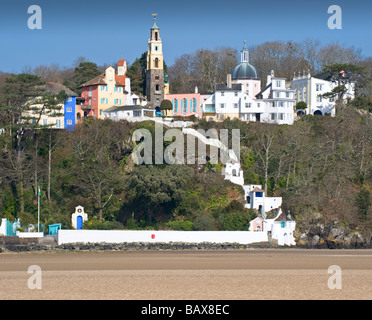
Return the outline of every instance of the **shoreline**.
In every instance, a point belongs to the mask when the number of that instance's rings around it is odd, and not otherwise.
[[[74,243],[58,245],[56,244],[33,243],[22,243],[0,244],[0,254],[10,253],[33,252],[121,252],[136,252],[151,251],[156,252],[189,251],[193,252],[214,251],[218,252],[225,251],[243,251],[256,250],[293,251],[297,250],[304,251],[312,250],[321,251],[349,250],[356,251],[372,250],[372,246],[357,246],[353,247],[347,246],[329,246],[325,245],[321,246],[280,246],[268,243],[259,243],[246,245],[235,243],[227,243],[223,244],[206,242],[204,243],[120,243]]]

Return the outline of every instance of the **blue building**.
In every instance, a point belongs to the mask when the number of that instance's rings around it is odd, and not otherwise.
[[[76,124],[76,99],[78,95],[74,92],[65,86],[59,83],[53,82],[49,82],[39,87],[45,90],[45,91],[55,95],[59,94],[62,91],[64,91],[68,97],[65,99],[63,109],[63,118],[57,119],[53,117],[52,119],[43,119],[43,123],[48,124],[52,122],[57,122],[56,128],[63,129],[72,130]],[[63,120],[63,125],[62,123]]]
[[[77,96],[78,95],[74,94],[70,89],[68,93],[67,91],[68,97],[65,101],[64,106],[64,128],[68,130],[73,130],[74,127],[76,123],[76,100]]]

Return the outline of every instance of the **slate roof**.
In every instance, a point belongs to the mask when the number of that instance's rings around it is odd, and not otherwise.
[[[216,84],[215,87],[216,91],[240,91],[242,90],[241,87],[243,85],[239,84],[233,84],[232,83],[231,88],[228,88],[226,84]]]

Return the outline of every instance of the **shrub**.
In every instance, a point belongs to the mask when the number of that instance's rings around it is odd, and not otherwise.
[[[187,231],[192,231],[194,228],[194,226],[193,222],[189,221],[171,221],[166,223],[166,226],[172,229],[172,230]]]
[[[195,230],[202,231],[207,231],[214,230],[215,228],[215,220],[207,216],[202,216],[197,218],[196,218],[194,222],[194,226]]]

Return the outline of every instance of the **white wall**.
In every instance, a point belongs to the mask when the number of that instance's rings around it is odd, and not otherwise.
[[[172,242],[195,243],[201,243],[205,242],[214,243],[231,243],[248,244],[258,242],[263,242],[268,241],[267,232],[236,231],[154,231],[110,230],[58,230],[58,245],[69,243],[134,243],[138,242],[149,243],[168,243]]]

